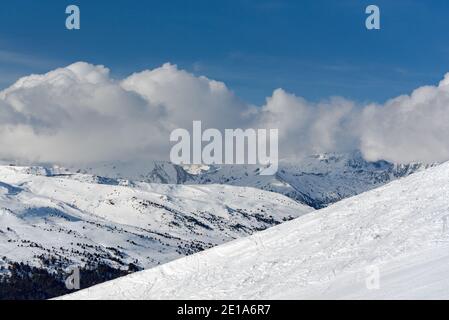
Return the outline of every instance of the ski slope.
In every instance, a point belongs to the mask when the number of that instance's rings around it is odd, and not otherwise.
[[[334,299],[449,299],[449,180],[449,162],[441,165],[393,182],[385,186],[339,202],[331,206],[270,229],[164,265],[83,290],[61,298],[66,299],[315,299],[319,298]],[[378,287],[369,285],[372,276],[377,274],[378,270]]]

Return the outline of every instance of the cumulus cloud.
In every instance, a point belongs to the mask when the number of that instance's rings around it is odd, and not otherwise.
[[[360,149],[368,160],[383,159],[402,163],[416,161],[431,162],[449,160],[449,143],[446,138],[449,133],[449,75],[437,86],[428,86],[417,89],[409,96],[400,96],[382,105],[374,104],[363,106],[343,98],[336,97],[314,103],[279,89],[275,90],[263,106],[252,106],[238,99],[224,83],[193,75],[169,63],[158,68],[133,74],[125,79],[114,80],[106,67],[80,62],[42,75],[33,75],[20,79],[13,85],[0,93],[0,158],[31,162],[55,162],[65,164],[120,160],[153,159],[168,159],[170,147],[169,137],[172,130],[178,128],[191,128],[193,120],[201,120],[205,128],[278,128],[280,135],[280,157],[293,157],[317,152],[342,151]]]
[[[149,147],[158,148],[157,144],[153,145],[148,135],[156,137],[160,134],[157,121],[150,123],[146,120],[159,118],[158,110],[150,107],[142,97],[126,90],[109,78],[109,71],[101,66],[93,66],[83,63],[77,63],[66,68],[58,69],[44,75],[34,75],[21,79],[11,87],[0,93],[0,99],[3,105],[1,114],[0,141],[2,158],[43,162],[61,162],[98,161],[106,159],[116,159],[129,152],[137,152]]]
[[[132,158],[163,158],[168,155],[169,135],[172,129],[180,127],[190,128],[193,120],[202,120],[208,125],[212,126],[238,124],[243,118],[238,114],[245,111],[245,105],[239,102],[223,83],[210,80],[204,77],[197,78],[173,65],[167,64],[155,70],[135,74],[122,81],[111,80],[108,68],[80,62],[55,70],[43,75],[32,75],[18,80],[14,85],[0,93],[0,157],[25,161],[70,163],[118,160],[128,160]]]
[[[449,160],[449,73],[437,86],[426,86],[416,89],[412,94],[398,97],[389,101],[384,105],[370,105],[364,108],[360,121],[360,146],[365,157],[370,160],[382,159],[404,163],[417,161],[426,162],[439,162]]]
[[[288,93],[281,89],[276,89],[272,96],[268,98],[266,103],[257,114],[256,126],[264,128],[279,128],[279,142],[283,157],[291,157],[308,155],[316,153],[335,151],[348,151],[356,148],[356,141],[351,129],[354,124],[354,118],[357,113],[356,108],[353,102],[340,98],[332,98],[327,101],[323,101],[318,103],[311,103],[302,98]]]
[[[174,128],[182,127],[187,128],[192,126],[192,120],[201,120],[206,125],[213,128],[232,128],[242,126],[246,122],[244,114],[248,111],[248,107],[242,102],[237,99],[224,83],[212,80],[205,77],[197,77],[183,70],[179,70],[176,66],[169,64],[165,64],[160,68],[149,71],[145,71],[138,73],[132,75],[121,82],[121,86],[126,90],[134,92],[141,96],[147,101],[149,105],[158,106],[164,109],[166,116],[165,120]]]

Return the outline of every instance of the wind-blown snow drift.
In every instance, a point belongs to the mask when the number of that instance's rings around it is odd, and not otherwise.
[[[449,162],[439,166],[391,183],[383,187],[343,201],[268,230],[162,266],[119,279],[64,297],[70,299],[243,299],[364,298],[393,299],[398,298],[449,298],[449,249],[449,232],[446,223],[449,212]],[[369,290],[365,283],[367,276],[366,267],[379,267],[380,283],[379,290]]]
[[[79,62],[41,75],[33,75],[20,79],[13,85],[0,93],[0,158],[25,162],[92,163],[103,161],[150,159],[167,160],[170,148],[169,137],[171,131],[176,128],[190,129],[193,120],[202,120],[204,128],[279,128],[281,158],[327,152],[340,152],[359,148],[368,160],[386,160],[398,163],[421,162],[441,162],[449,159],[449,142],[446,138],[449,132],[449,75],[437,86],[427,86],[417,89],[409,96],[404,95],[391,100],[382,105],[374,104],[363,106],[343,98],[333,98],[314,103],[279,89],[275,90],[264,106],[256,107],[242,101],[229,90],[224,83],[193,75],[168,63],[158,68],[137,73],[121,80],[112,79],[107,68]]]

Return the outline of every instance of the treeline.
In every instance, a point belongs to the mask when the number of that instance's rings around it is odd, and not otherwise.
[[[34,267],[23,263],[12,263],[8,266],[8,270],[3,270],[3,274],[0,274],[0,300],[42,300],[56,297],[75,292],[66,288],[65,281],[68,276],[62,269],[55,270],[54,272],[50,272],[46,269]],[[99,264],[95,266],[80,268],[80,279],[81,289],[87,288],[94,285],[120,277],[139,270],[135,265],[130,264],[127,270],[114,268],[106,264]]]

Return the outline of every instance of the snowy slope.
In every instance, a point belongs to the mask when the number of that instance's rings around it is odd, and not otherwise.
[[[345,198],[356,195],[380,186],[396,179],[424,169],[429,166],[418,164],[398,165],[383,161],[371,162],[364,160],[360,152],[354,152],[338,154],[334,153],[315,155],[299,159],[280,161],[278,173],[273,176],[259,176],[260,167],[255,165],[190,166],[182,167],[165,162],[143,161],[138,161],[130,163],[103,163],[84,167],[80,169],[76,167],[71,168],[72,171],[78,171],[116,179],[122,179],[137,180],[154,183],[199,184],[222,184],[257,188],[282,194],[302,203],[315,208],[321,208]]]
[[[145,271],[125,277],[64,297],[71,299],[124,299],[190,299],[194,298],[253,299],[370,298],[449,298],[449,182],[449,162],[439,166],[393,182],[385,186],[337,203],[327,208],[303,216],[295,220],[245,238]],[[379,271],[379,289],[366,285],[366,281],[377,267]]]
[[[102,261],[117,268],[126,267],[131,263],[141,268],[148,268],[265,229],[313,210],[284,196],[255,189],[226,186],[198,186],[162,185],[107,179],[96,176],[77,174],[67,174],[64,170],[28,167],[0,166],[0,267],[4,267],[13,262],[23,262],[33,266],[51,269],[56,266],[93,265]]]

